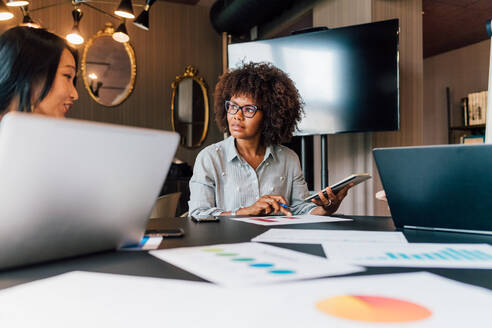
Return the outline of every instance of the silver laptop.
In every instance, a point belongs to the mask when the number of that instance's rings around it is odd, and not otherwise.
[[[374,149],[373,152],[395,225],[399,227],[448,231],[492,234],[492,145],[451,145],[408,147]]]
[[[168,171],[179,141],[177,133],[67,119],[55,119],[33,114],[10,113],[5,115],[0,125],[0,269],[87,253],[117,248],[125,244],[138,243],[142,237],[151,211]]]

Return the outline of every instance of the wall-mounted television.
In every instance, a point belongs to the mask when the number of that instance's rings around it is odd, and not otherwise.
[[[301,122],[295,135],[311,135],[350,132],[399,130],[399,80],[398,47],[399,23],[397,19],[313,32],[304,33],[272,39],[232,44],[228,45],[228,68],[238,67],[243,62],[270,62],[286,72],[294,81],[304,101],[305,116]]]

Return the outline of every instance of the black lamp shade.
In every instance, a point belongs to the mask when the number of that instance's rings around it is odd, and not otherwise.
[[[131,0],[122,0],[120,4],[116,10],[113,12],[117,15],[121,17],[128,18],[132,19],[135,18],[133,11]]]
[[[149,13],[147,10],[143,10],[139,15],[134,21],[133,23],[137,26],[145,30],[149,30]]]
[[[118,32],[123,33],[128,35],[125,23],[121,23],[118,27],[115,32]]]
[[[34,22],[28,13],[25,13],[22,23],[19,25],[24,26],[26,26],[34,28],[39,28],[41,27],[38,23]]]
[[[133,22],[136,26],[145,30],[149,30],[149,15],[150,7],[154,4],[156,0],[146,0],[146,4],[143,11],[142,11],[134,22]]]
[[[115,32],[113,34],[113,39],[121,43],[128,42],[130,38],[129,37],[126,27],[125,23],[123,21],[123,23],[119,25]]]
[[[28,14],[24,16],[23,19],[22,23],[24,24],[33,23],[34,23],[31,17]]]
[[[74,23],[74,26],[78,26],[79,23],[83,15],[82,11],[81,10],[77,8],[72,11],[72,15]]]

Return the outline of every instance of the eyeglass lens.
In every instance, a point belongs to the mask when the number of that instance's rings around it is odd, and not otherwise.
[[[255,105],[250,105],[240,106],[230,101],[226,101],[225,104],[226,109],[228,113],[232,115],[236,114],[240,109],[241,111],[244,116],[249,118],[253,117],[258,109]]]

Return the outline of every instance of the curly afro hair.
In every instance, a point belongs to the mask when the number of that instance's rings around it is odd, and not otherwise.
[[[227,122],[227,113],[224,105],[225,101],[235,96],[250,96],[263,114],[263,119],[261,125],[261,142],[265,145],[277,145],[290,140],[303,114],[303,102],[293,82],[285,72],[268,63],[251,63],[244,63],[241,67],[225,73],[221,75],[215,89],[214,98],[214,110],[217,124],[221,130],[230,133]]]

